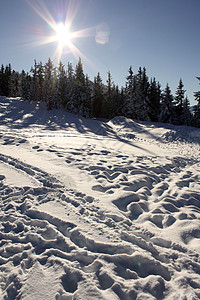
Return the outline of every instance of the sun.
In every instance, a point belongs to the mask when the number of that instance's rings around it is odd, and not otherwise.
[[[75,41],[80,38],[84,38],[93,36],[94,29],[93,27],[82,29],[75,31],[72,30],[72,25],[76,12],[76,7],[69,4],[75,1],[70,0],[68,5],[63,8],[58,6],[58,11],[56,19],[61,19],[61,22],[57,23],[55,19],[44,3],[43,1],[37,0],[33,1],[29,0],[26,0],[30,6],[45,22],[45,23],[49,25],[50,30],[47,34],[44,29],[39,27],[40,31],[40,34],[35,42],[34,42],[29,45],[40,46],[52,43],[58,44],[57,45],[54,55],[57,59],[59,63],[62,56],[66,54],[71,53],[76,57],[82,57],[86,60],[91,64],[90,60],[85,56],[75,44]],[[35,33],[38,35],[38,32]]]
[[[55,41],[59,42],[58,43],[58,46],[61,51],[65,45],[66,46],[70,47],[71,43],[72,34],[69,29],[69,26],[66,24],[60,23],[56,25],[54,29],[56,34],[55,37]]]

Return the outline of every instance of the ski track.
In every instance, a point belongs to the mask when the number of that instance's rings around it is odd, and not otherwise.
[[[159,299],[200,299],[200,263],[199,259],[200,217],[200,195],[199,191],[200,175],[200,163],[197,155],[164,156],[166,157],[138,155],[114,151],[105,147],[101,149],[93,144],[84,144],[80,147],[67,148],[46,143],[32,144],[28,135],[13,135],[12,131],[0,135],[0,146],[26,147],[34,153],[48,153],[71,170],[76,168],[82,178],[85,174],[93,179],[91,185],[92,196],[73,187],[71,189],[55,176],[35,166],[9,155],[0,154],[0,164],[15,171],[27,180],[27,185],[9,185],[0,167],[0,272],[0,298],[9,300],[18,299],[122,299],[126,300]],[[179,153],[185,150],[183,145]],[[189,145],[187,154],[191,152]]]

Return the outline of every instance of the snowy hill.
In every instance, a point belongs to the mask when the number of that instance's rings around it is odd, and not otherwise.
[[[76,116],[61,110],[47,111],[42,103],[30,103],[19,99],[0,97],[0,104],[0,228],[0,299],[38,299],[43,300],[80,299],[135,300],[158,299],[200,299],[200,129],[183,126],[135,121],[121,117],[116,117],[107,123]]]

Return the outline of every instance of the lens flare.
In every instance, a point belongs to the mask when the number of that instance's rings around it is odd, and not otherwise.
[[[60,23],[56,25],[55,30],[56,34],[54,38],[56,39],[54,40],[58,42],[58,46],[61,52],[62,51],[65,45],[69,47],[70,47],[71,43],[72,34],[69,29],[69,26],[66,24]]]
[[[43,45],[51,43],[57,43],[57,46],[54,55],[60,62],[62,54],[68,53],[70,52],[77,58],[81,56],[85,59],[91,64],[92,64],[86,56],[76,47],[74,43],[76,39],[81,38],[95,36],[94,32],[95,28],[87,28],[76,31],[71,30],[73,20],[75,16],[77,9],[74,5],[75,1],[69,1],[67,6],[63,6],[59,9],[61,13],[63,21],[56,22],[56,21],[51,14],[45,5],[43,1],[36,0],[34,1],[26,0],[26,1],[36,13],[38,15],[48,24],[51,31],[49,34],[43,35],[38,36],[38,40],[34,42],[35,46]],[[55,13],[56,16],[60,15]],[[57,2],[58,5],[61,2]],[[33,46],[33,43],[30,45]]]
[[[103,45],[109,42],[109,37],[110,33],[108,25],[109,24],[103,23],[99,25],[98,25],[96,29],[96,34],[95,39],[98,44],[102,44]]]

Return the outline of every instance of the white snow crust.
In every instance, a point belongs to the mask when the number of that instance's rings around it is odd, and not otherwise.
[[[0,299],[47,300],[81,299],[86,300],[104,299],[109,300],[147,300],[163,299],[172,300],[196,300],[200,297],[200,129],[183,126],[135,121],[121,117],[116,117],[108,122],[86,119],[58,109],[47,112],[43,103],[29,102],[16,98],[0,97]]]

